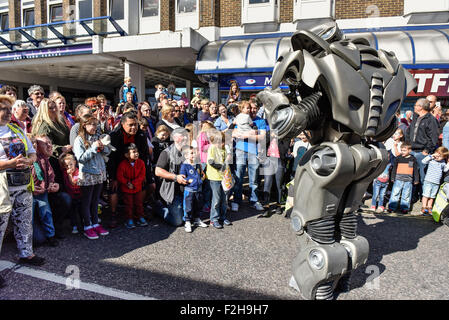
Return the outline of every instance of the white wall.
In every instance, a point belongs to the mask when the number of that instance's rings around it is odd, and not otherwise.
[[[411,13],[430,12],[445,11],[449,11],[449,0],[433,0],[429,1],[417,0],[404,0],[404,15],[411,14]]]

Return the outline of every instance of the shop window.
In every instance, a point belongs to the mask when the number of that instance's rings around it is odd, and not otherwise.
[[[110,12],[111,17],[115,20],[123,20],[124,18],[124,0],[111,0],[110,3]]]
[[[0,16],[0,20],[1,30],[4,30],[9,29],[9,17],[8,13],[1,13]]]
[[[249,4],[255,4],[268,3],[271,1],[269,0],[249,0]]]
[[[34,15],[34,8],[29,8],[31,9],[24,9],[23,12],[23,25],[26,26],[31,26],[35,24]]]
[[[298,20],[307,19],[329,18],[334,16],[334,1],[328,0],[294,0],[294,21]]]
[[[142,0],[142,17],[151,17],[158,16],[159,14],[159,0]]]
[[[192,13],[196,12],[197,4],[197,0],[178,0],[178,5],[177,12],[180,13]]]
[[[93,18],[92,17],[92,9],[93,11],[92,4],[92,0],[80,0],[78,1],[78,5],[79,19]]]
[[[242,0],[242,24],[261,23],[276,23],[278,19],[278,7],[277,0]]]
[[[63,21],[63,11],[62,4],[56,4],[58,5],[54,5],[50,6],[50,21],[51,23],[56,22]]]

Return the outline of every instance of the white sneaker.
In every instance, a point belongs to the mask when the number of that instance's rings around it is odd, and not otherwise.
[[[202,222],[200,218],[196,218],[194,222],[194,226],[198,226],[203,228],[207,228],[209,226],[206,223]]]
[[[78,234],[79,233],[77,227],[78,226],[74,226],[73,225],[72,234]]]
[[[258,202],[256,202],[251,206],[254,208],[258,211],[263,211],[265,210],[261,204],[259,203],[261,202],[256,201]]]
[[[186,221],[185,224],[185,230],[187,233],[191,233],[192,232],[192,228],[191,223],[190,221]]]
[[[231,202],[231,211],[236,212],[238,211],[239,207],[239,205],[237,203]]]

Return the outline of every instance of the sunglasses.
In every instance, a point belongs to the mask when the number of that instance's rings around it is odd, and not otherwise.
[[[34,92],[33,95],[39,96],[43,96],[44,94],[41,92]]]

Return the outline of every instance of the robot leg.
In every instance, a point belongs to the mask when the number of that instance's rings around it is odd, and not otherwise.
[[[344,246],[336,241],[337,214],[341,199],[348,185],[352,182],[355,170],[352,154],[348,145],[341,143],[324,143],[309,150],[303,157],[298,166],[295,178],[295,201],[291,217],[292,227],[299,237],[300,245],[300,251],[293,263],[293,275],[289,284],[299,290],[305,299],[331,299],[336,285],[341,276],[346,273],[348,266],[348,253]]]

